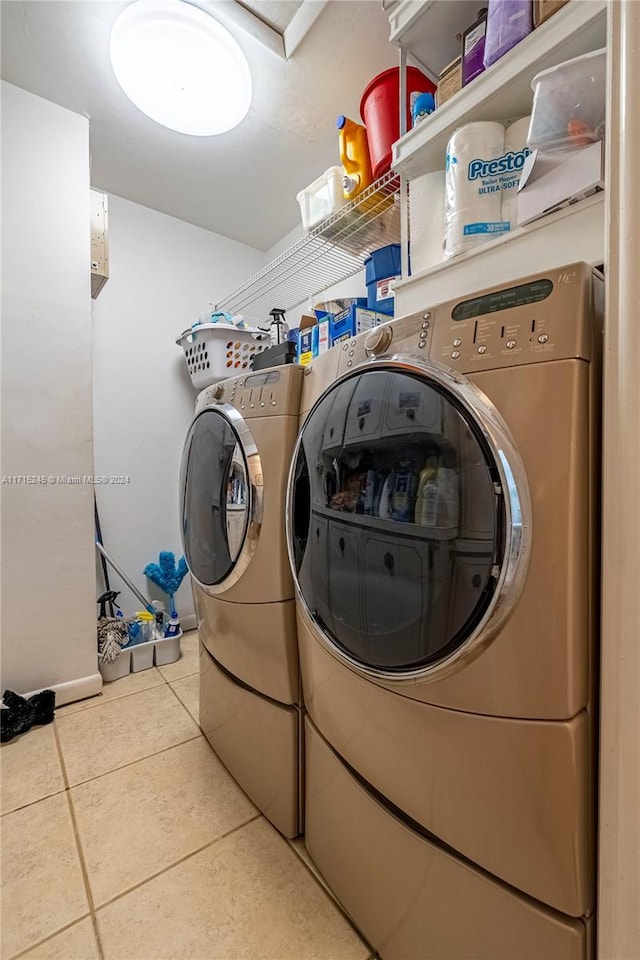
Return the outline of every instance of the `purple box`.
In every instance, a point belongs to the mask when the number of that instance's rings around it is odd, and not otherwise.
[[[489,0],[489,8],[487,24],[484,64],[488,67],[499,59],[533,30],[532,11],[532,5],[530,0]]]
[[[485,70],[484,57],[487,20],[487,12],[486,8],[480,11],[478,18],[463,34],[462,41],[462,85],[464,86]]]

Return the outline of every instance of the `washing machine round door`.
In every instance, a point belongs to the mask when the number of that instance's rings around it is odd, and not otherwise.
[[[525,576],[530,544],[530,503],[524,468],[506,425],[487,397],[466,378],[433,361],[396,357],[363,365],[336,382],[317,402],[300,432],[290,474],[287,519],[288,550],[298,594],[318,639],[337,657],[368,677],[403,682],[439,679],[463,666],[489,644],[518,599]]]
[[[259,455],[253,438],[244,420],[234,407],[221,403],[204,409],[194,419],[188,433],[183,452],[181,474],[181,528],[185,557],[192,576],[203,589],[212,595],[219,595],[236,583],[247,568],[256,547],[260,528],[262,501],[262,472]]]

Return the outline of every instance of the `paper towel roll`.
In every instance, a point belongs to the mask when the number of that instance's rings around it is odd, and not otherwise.
[[[500,179],[495,161],[503,155],[505,128],[499,123],[486,121],[467,124],[457,130],[450,139],[447,148],[445,206],[445,256],[450,257],[460,253],[501,233],[504,229],[501,218],[502,201]]]
[[[502,220],[509,223],[511,231],[518,226],[517,209],[517,187],[520,177],[520,171],[516,170],[514,175],[505,180],[502,193]],[[526,116],[510,124],[505,130],[504,151],[506,155],[510,152],[519,153],[526,148],[528,133],[531,117]]]
[[[444,216],[445,174],[444,170],[426,174],[409,182],[410,240],[410,249],[411,269],[414,274],[430,267],[442,261],[444,257]]]

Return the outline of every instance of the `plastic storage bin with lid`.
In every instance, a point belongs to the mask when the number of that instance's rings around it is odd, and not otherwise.
[[[373,251],[365,260],[365,280],[367,288],[367,305],[369,309],[391,316],[394,314],[394,297],[389,295],[390,281],[401,275],[401,250],[399,244],[394,243]]]
[[[531,120],[528,136],[528,145],[543,152],[550,152],[582,146],[604,139],[606,86],[606,49],[601,49],[555,66],[536,75],[531,83],[534,94]]]

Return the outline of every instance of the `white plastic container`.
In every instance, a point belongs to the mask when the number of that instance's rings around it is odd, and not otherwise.
[[[531,120],[527,141],[529,148],[549,152],[587,145],[604,138],[606,79],[606,49],[601,49],[550,68],[536,75],[531,84],[534,94]]]
[[[200,390],[217,382],[249,370],[253,356],[261,352],[270,345],[270,335],[256,328],[238,329],[235,325],[223,323],[203,323],[184,331],[176,340],[176,344],[182,347],[193,385],[196,389]]]
[[[122,649],[114,661],[108,663],[100,661],[99,668],[104,681],[109,682],[125,677],[130,673],[131,667],[131,648],[126,647]]]
[[[154,663],[154,651],[155,641],[152,640],[147,642],[137,644],[131,647],[131,672],[137,672],[151,668]]]
[[[155,665],[160,666],[175,662],[180,658],[180,646],[182,633],[181,631],[174,636],[162,638],[155,641]]]
[[[339,210],[348,202],[343,196],[342,181],[344,172],[341,166],[332,166],[306,188],[297,194],[297,200],[300,206],[303,229],[308,232],[328,217]]]

